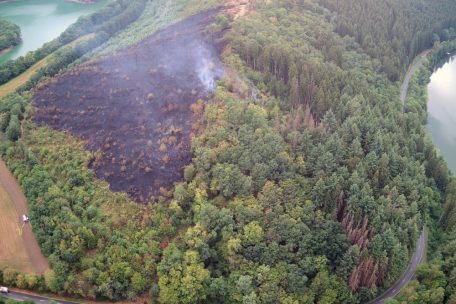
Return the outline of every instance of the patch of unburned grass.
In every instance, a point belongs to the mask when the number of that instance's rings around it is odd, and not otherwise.
[[[183,19],[191,15],[222,5],[225,1],[221,0],[156,0],[148,3],[142,15],[125,29],[118,33],[104,44],[83,58],[88,59],[93,56],[106,55],[133,45],[147,38],[157,31]]]

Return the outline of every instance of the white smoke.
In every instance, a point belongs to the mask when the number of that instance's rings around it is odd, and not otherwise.
[[[213,56],[209,50],[209,49],[202,45],[200,45],[197,52],[196,69],[198,77],[205,89],[209,92],[213,92],[216,88],[216,81],[222,78],[224,74],[221,63],[217,56]]]

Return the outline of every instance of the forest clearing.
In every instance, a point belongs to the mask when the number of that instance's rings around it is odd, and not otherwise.
[[[27,202],[18,185],[14,178],[5,166],[4,162],[0,158],[0,211],[0,236],[0,261],[2,261],[2,266],[9,266],[16,270],[27,273],[43,274],[49,267],[47,261],[43,256],[33,234],[30,224],[23,223],[21,219],[22,214],[27,214]]]
[[[0,235],[2,236],[0,239],[0,260],[2,261],[2,265],[13,267],[13,268],[26,273],[30,272],[34,272],[34,268],[28,255],[25,247],[25,243],[22,237],[21,230],[22,223],[20,222],[19,217],[3,184],[0,184],[0,207],[2,211],[0,214]]]

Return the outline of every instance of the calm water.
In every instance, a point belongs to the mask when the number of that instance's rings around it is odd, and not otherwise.
[[[26,53],[37,49],[47,42],[59,36],[66,28],[77,20],[79,16],[90,14],[103,6],[106,0],[99,1],[95,4],[80,4],[64,0],[14,0],[0,3],[0,17],[11,21],[20,26],[22,33],[23,42],[12,51],[0,56],[0,64],[9,59],[14,59]]]
[[[429,112],[427,128],[430,133],[435,144],[446,160],[452,172],[456,174],[456,58],[455,56],[432,74],[430,85],[428,85],[428,112]]]

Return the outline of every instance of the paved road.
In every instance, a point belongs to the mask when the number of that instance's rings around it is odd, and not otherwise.
[[[415,73],[423,64],[426,57],[430,50],[427,50],[420,54],[418,59],[409,69],[405,77],[401,87],[400,94],[400,99],[405,106],[405,102],[407,95],[408,89],[412,78]]]
[[[77,302],[73,302],[57,300],[58,299],[54,300],[48,298],[37,296],[26,294],[19,292],[11,291],[10,293],[6,294],[1,294],[1,296],[6,298],[15,300],[20,301],[30,300],[38,304],[51,304],[53,300],[54,302],[52,303],[67,304],[77,304]]]
[[[413,277],[416,269],[418,265],[422,262],[425,255],[427,242],[427,230],[425,226],[422,231],[419,239],[417,244],[415,252],[408,266],[406,271],[398,281],[384,293],[380,296],[368,303],[371,304],[383,304],[386,299],[394,297],[398,295],[400,291]]]
[[[10,197],[18,216],[17,222],[22,224],[22,214],[28,214],[28,203],[19,185],[14,177],[6,166],[3,160],[0,157],[0,184],[3,186]],[[26,249],[36,273],[40,274],[44,274],[45,271],[49,269],[48,261],[42,254],[30,224],[28,224],[23,227],[22,235]]]
[[[395,297],[399,294],[401,289],[413,278],[415,271],[417,267],[422,261],[425,254],[427,242],[427,231],[425,226],[422,231],[419,239],[417,244],[415,252],[410,262],[406,271],[396,283],[381,295],[375,299],[368,303],[371,304],[383,304],[386,299]],[[426,57],[430,50],[427,50],[420,54],[418,59],[409,69],[405,77],[400,90],[400,99],[404,106],[403,111],[405,110],[405,103],[411,79],[415,73],[423,64]]]

